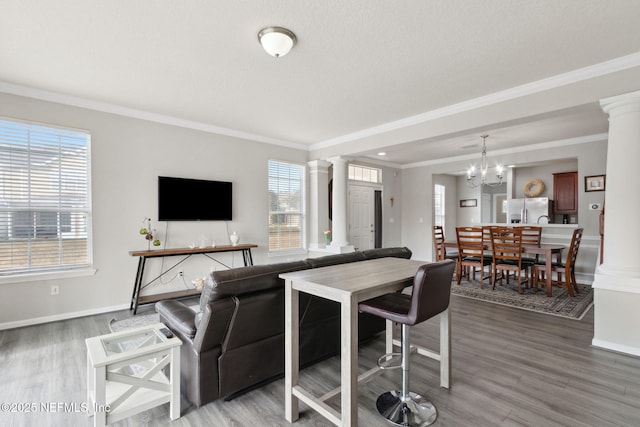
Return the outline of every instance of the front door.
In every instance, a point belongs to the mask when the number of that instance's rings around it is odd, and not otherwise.
[[[375,221],[374,196],[375,188],[370,186],[365,186],[350,184],[349,187],[349,242],[354,246],[356,250],[364,250],[374,248]]]

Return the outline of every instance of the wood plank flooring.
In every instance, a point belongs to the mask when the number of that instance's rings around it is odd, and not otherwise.
[[[594,348],[590,344],[593,333],[593,308],[581,322],[452,296],[452,326],[453,384],[450,390],[440,388],[437,362],[416,355],[412,357],[411,389],[430,398],[439,410],[437,426],[640,426],[640,359]],[[109,319],[127,317],[129,312],[118,312],[9,330],[0,332],[0,403],[27,403],[56,402],[82,404],[86,398],[85,338],[106,333]],[[289,426],[284,419],[284,385],[281,379],[227,402],[217,401],[199,408],[192,407],[183,399],[182,417],[171,423],[167,404],[114,424],[120,426]],[[400,387],[401,375],[399,370],[385,372],[360,387],[359,418],[360,426],[388,426],[375,412],[375,399],[381,392]],[[30,413],[10,413],[1,411],[0,426],[92,426],[92,419],[82,412]],[[301,384],[321,394],[337,386],[339,381],[339,358],[335,357],[301,372]],[[412,328],[412,340],[435,350],[438,346],[438,323],[436,318]],[[376,358],[384,352],[383,336],[360,348],[361,371],[374,366]],[[329,422],[302,404],[301,417],[296,426],[330,426]],[[141,308],[141,312],[151,311],[150,307]],[[331,404],[338,408],[339,399]]]

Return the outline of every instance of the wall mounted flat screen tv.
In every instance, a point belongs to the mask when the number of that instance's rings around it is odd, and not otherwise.
[[[158,221],[207,221],[232,220],[232,182],[227,182],[158,176]]]

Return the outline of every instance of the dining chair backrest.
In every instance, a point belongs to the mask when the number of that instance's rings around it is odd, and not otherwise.
[[[446,255],[446,250],[444,244],[445,239],[444,235],[444,231],[442,226],[434,225],[432,231],[435,255],[435,260],[440,261],[444,260]]]
[[[482,227],[456,227],[456,234],[458,246],[458,251],[460,259],[467,257],[475,257],[482,256],[485,247],[484,232]]]
[[[519,228],[503,227],[495,227],[491,229],[491,244],[493,256],[493,261],[495,265],[500,264],[512,264],[521,267],[522,257],[522,230]]]
[[[522,226],[517,228],[521,230],[522,234],[522,241],[526,246],[526,244],[540,246],[541,242],[542,227],[536,226]]]
[[[583,228],[578,228],[574,230],[571,241],[565,264],[565,270],[567,273],[574,270],[575,264],[577,257],[578,251],[583,233]]]

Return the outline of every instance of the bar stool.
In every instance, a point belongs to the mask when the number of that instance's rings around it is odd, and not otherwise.
[[[409,391],[410,352],[410,327],[434,317],[447,309],[449,305],[452,279],[455,267],[455,262],[451,260],[442,261],[421,266],[414,277],[412,295],[407,295],[399,292],[387,294],[359,303],[359,311],[372,314],[394,322],[402,324],[401,337],[401,353],[391,353],[383,355],[378,361],[378,365],[383,369],[402,368],[402,390],[398,390],[386,392],[379,396],[376,402],[376,406],[380,414],[393,424],[400,426],[427,426],[433,424],[437,417],[437,411],[434,405],[422,396]],[[386,365],[390,358],[401,356],[401,365],[391,367]]]

